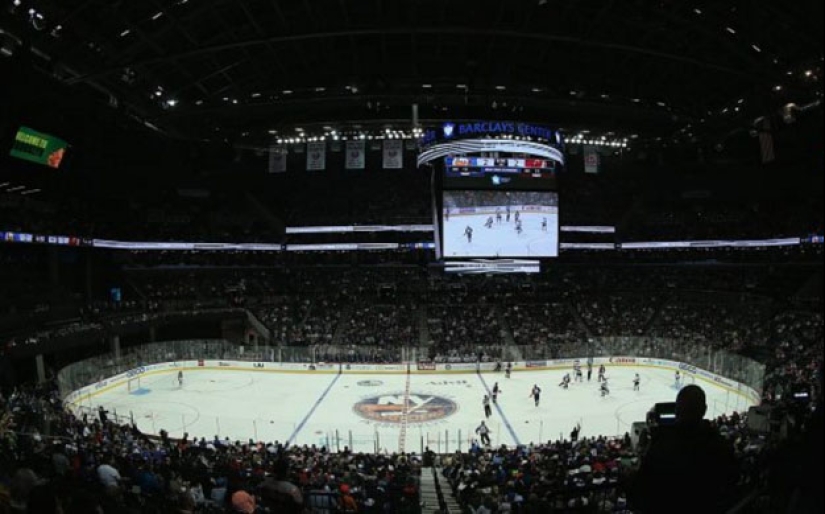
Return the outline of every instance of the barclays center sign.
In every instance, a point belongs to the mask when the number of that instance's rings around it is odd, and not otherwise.
[[[477,121],[464,123],[452,122],[446,122],[438,129],[431,129],[425,132],[421,144],[426,145],[441,142],[479,137],[500,137],[505,136],[535,138],[556,145],[561,145],[562,137],[559,131],[548,127],[523,123],[503,121]]]

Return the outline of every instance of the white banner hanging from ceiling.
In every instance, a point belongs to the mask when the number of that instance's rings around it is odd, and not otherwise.
[[[307,171],[318,171],[326,169],[326,143],[322,141],[323,142],[312,142],[307,144]]]
[[[383,147],[383,169],[403,169],[403,140],[385,140]]]
[[[287,169],[287,147],[283,145],[271,145],[269,149],[269,173],[284,173]]]
[[[600,156],[598,152],[598,148],[594,146],[584,146],[584,165],[586,173],[591,173],[595,174],[599,173],[600,161]]]
[[[351,170],[361,170],[365,169],[365,164],[366,146],[364,141],[346,141],[346,169]]]

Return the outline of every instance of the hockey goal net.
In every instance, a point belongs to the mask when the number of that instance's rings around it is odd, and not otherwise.
[[[136,391],[141,388],[140,377],[129,378],[127,385],[127,389],[130,394],[135,392]]]

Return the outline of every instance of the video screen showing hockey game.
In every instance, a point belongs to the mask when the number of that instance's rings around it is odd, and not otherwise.
[[[558,257],[558,193],[552,192],[488,191],[476,190],[472,191],[443,191],[442,227],[444,257]]]

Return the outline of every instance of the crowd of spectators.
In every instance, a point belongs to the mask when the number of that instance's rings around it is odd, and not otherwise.
[[[110,329],[117,324],[139,323],[180,313],[175,308],[190,301],[231,307],[240,298],[273,331],[276,343],[311,347],[318,362],[396,362],[401,347],[418,346],[423,335],[429,335],[428,357],[441,363],[501,359],[509,338],[528,356],[535,347],[567,351],[593,338],[641,335],[680,339],[751,356],[766,363],[765,400],[770,404],[786,403],[801,386],[818,400],[824,323],[816,268],[765,268],[621,267],[598,269],[576,266],[533,277],[509,277],[432,279],[425,270],[413,267],[366,269],[325,268],[236,270],[229,272],[187,270],[141,271],[128,276],[147,299],[118,306],[104,301],[86,307],[86,320],[57,326],[38,336],[56,340],[76,331]],[[176,504],[183,513],[230,508],[237,492],[240,504],[255,501],[261,511],[273,502],[267,484],[289,482],[300,489],[302,502],[336,503],[350,496],[363,512],[416,511],[418,458],[407,456],[332,454],[323,449],[286,448],[275,443],[159,440],[101,419],[73,419],[61,411],[59,398],[50,390],[20,390],[2,401],[4,473],[10,484],[10,501],[18,505],[26,497],[61,501],[66,513],[109,511],[163,512],[161,505]],[[624,438],[597,438],[570,440],[514,449],[473,449],[469,453],[442,457],[448,477],[464,504],[475,512],[546,512],[549,507],[619,513],[628,508],[625,472],[634,469],[643,453]],[[715,419],[713,426],[733,446],[741,472],[740,486],[750,486],[765,478],[753,472],[764,469],[772,447],[749,427],[747,417],[738,414]],[[798,298],[806,290],[811,298]]]
[[[357,305],[342,323],[340,342],[346,345],[359,345],[378,346],[384,348],[414,347],[419,345],[419,331],[417,325],[416,307],[412,305]]]
[[[117,425],[103,411],[97,416],[76,417],[63,409],[57,392],[47,386],[17,389],[6,398],[0,396],[0,411],[4,416],[0,429],[0,512],[84,514],[137,513],[141,514],[196,513],[301,513],[310,508],[315,512],[420,513],[418,482],[422,459],[414,454],[399,455],[355,454],[346,449],[338,454],[322,447],[294,446],[277,442],[237,441],[216,438],[170,440],[163,431],[160,437],[148,437],[132,425]]]
[[[457,306],[430,306],[427,311],[428,321],[427,326],[432,345],[431,354],[436,361],[453,362],[465,361],[484,353],[484,348],[501,346],[503,342],[503,330],[499,322],[499,314],[493,306],[483,304],[479,305],[466,304]]]
[[[648,325],[652,320],[663,300],[660,295],[643,296],[632,294],[618,294],[587,299],[577,302],[579,309],[579,314],[594,336],[641,336],[645,334]]]
[[[576,318],[571,309],[571,304],[563,302],[548,303],[514,304],[505,306],[504,314],[509,328],[512,332],[515,343],[520,346],[534,348],[549,345],[554,347],[585,340],[587,335],[584,327]]]

